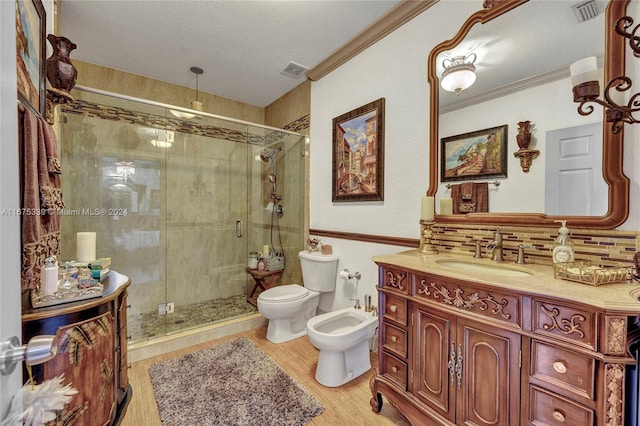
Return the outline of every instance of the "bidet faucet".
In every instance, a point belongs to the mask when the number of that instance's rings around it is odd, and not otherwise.
[[[502,236],[498,229],[494,233],[494,240],[487,246],[487,250],[491,251],[492,255],[491,257],[492,261],[497,261],[501,262],[504,260],[503,255],[503,247]]]

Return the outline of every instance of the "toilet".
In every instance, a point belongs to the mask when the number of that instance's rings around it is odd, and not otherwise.
[[[257,302],[258,310],[268,321],[269,319],[266,338],[273,343],[282,343],[303,336],[307,334],[307,321],[315,315],[318,307],[320,292],[334,292],[337,277],[338,261],[338,256],[333,254],[327,255],[316,252],[301,251],[297,254],[301,265],[304,286],[293,284],[277,286],[262,292],[259,296]]]
[[[370,340],[375,334],[378,324],[378,317],[361,309],[350,307],[313,317],[307,323],[307,334],[312,344],[320,351],[315,376],[316,380],[321,384],[327,387],[338,387],[358,377],[371,369],[370,356]]]

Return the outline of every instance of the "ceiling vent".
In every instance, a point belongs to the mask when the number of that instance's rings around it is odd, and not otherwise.
[[[281,72],[281,74],[297,79],[304,75],[309,69],[299,64],[293,62],[289,62],[285,68]]]
[[[596,0],[588,0],[590,1],[583,2],[573,6],[572,7],[574,14],[578,22],[583,22],[592,19],[596,17],[601,13],[600,8]]]

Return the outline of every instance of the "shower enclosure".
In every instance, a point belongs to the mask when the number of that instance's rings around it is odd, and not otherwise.
[[[134,343],[232,318],[255,314],[256,308],[247,302],[247,292],[255,283],[245,270],[250,252],[261,252],[268,245],[271,265],[284,264],[282,282],[301,282],[297,254],[304,246],[305,157],[307,139],[304,135],[204,113],[195,115],[179,108],[84,88],[75,88],[75,103],[63,107],[60,116],[60,141],[63,172],[62,183],[65,211],[62,221],[61,261],[76,258],[76,233],[89,231],[97,233],[97,257],[111,257],[111,268],[130,277],[128,327]]]

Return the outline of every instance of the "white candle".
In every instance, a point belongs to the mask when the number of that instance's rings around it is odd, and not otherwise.
[[[453,214],[452,198],[441,198],[440,201],[440,214],[443,215],[449,215]]]
[[[96,259],[96,232],[77,232],[77,238],[76,257],[79,262],[88,262]]]
[[[263,245],[262,252],[264,258],[269,258],[270,256],[270,246],[268,245]]]
[[[425,221],[433,221],[434,217],[434,197],[430,196],[422,197],[421,212],[421,219]]]

